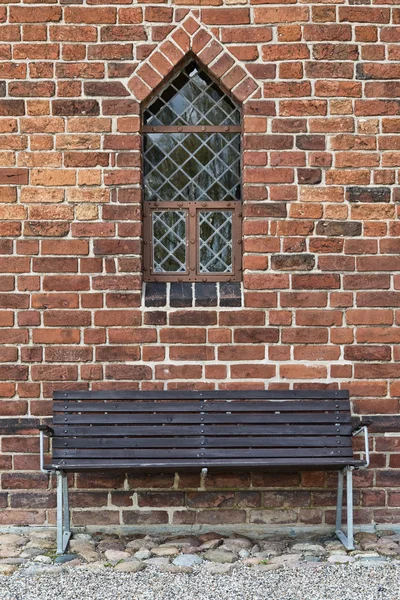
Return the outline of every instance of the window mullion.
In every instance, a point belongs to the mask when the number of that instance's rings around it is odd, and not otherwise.
[[[188,258],[189,274],[189,278],[196,276],[197,272],[197,249],[198,243],[196,209],[196,203],[194,202],[189,205],[188,233]]]

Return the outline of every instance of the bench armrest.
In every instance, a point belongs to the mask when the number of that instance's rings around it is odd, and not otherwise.
[[[352,431],[352,435],[356,435],[362,431],[364,427],[367,428],[368,428],[368,426],[372,424],[372,420],[370,419],[363,419],[365,420],[361,420],[358,424],[353,427]]]
[[[40,432],[49,437],[53,437],[54,436],[54,432],[53,428],[48,425],[44,424],[46,425],[39,425],[38,428]]]
[[[369,465],[370,460],[369,456],[368,433],[368,426],[373,422],[370,420],[362,420],[353,428],[352,433],[353,436],[360,434],[358,433],[364,432],[365,448],[365,457],[366,463],[364,467],[362,468],[367,468]]]
[[[44,463],[44,436],[53,437],[54,435],[54,430],[49,426],[45,424],[46,425],[40,425],[38,426],[40,437],[40,468],[41,472],[48,474],[50,470],[45,468]]]

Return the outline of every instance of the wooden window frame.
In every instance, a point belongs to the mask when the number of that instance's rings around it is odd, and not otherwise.
[[[143,233],[143,263],[144,281],[153,282],[219,282],[236,282],[242,280],[242,199],[234,199],[227,201],[150,201],[144,199],[144,171],[142,167],[142,199],[144,220]],[[196,215],[198,211],[207,209],[217,211],[232,211],[232,272],[226,273],[201,273],[199,269],[199,256],[200,240],[197,227],[198,219]],[[162,272],[154,271],[152,267],[153,256],[152,214],[155,210],[160,211],[173,209],[188,211],[186,222],[186,272]],[[142,124],[142,155],[143,157],[145,135],[153,133],[241,133],[241,150],[243,139],[243,125],[185,125],[155,126]],[[242,176],[239,189],[242,189]],[[240,171],[242,175],[242,165]]]
[[[158,202],[146,201],[144,207],[144,277],[145,281],[165,281],[182,282],[187,281],[192,282],[241,281],[242,270],[241,261],[242,234],[241,229],[241,202],[236,200],[227,202],[221,201],[195,201],[177,202],[173,201],[165,202]],[[232,272],[226,273],[201,273],[199,269],[199,250],[198,221],[197,212],[206,210],[215,211],[232,211]],[[186,272],[157,272],[152,269],[153,243],[152,238],[152,212],[164,210],[187,211],[186,224]]]

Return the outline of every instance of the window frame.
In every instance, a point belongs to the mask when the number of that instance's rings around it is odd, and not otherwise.
[[[179,71],[184,68],[186,64],[181,64],[179,68],[162,83],[147,101],[141,112],[141,162],[143,221],[143,275],[144,281],[153,282],[236,282],[242,280],[242,200],[243,178],[243,123],[241,107],[239,105],[240,115],[240,125],[144,125],[144,113],[146,109],[160,90],[165,89]],[[240,133],[240,198],[224,201],[197,201],[193,200],[181,201],[151,201],[145,199],[144,172],[143,156],[144,152],[145,135],[153,133]],[[153,262],[152,212],[156,211],[171,210],[188,210],[186,221],[186,272],[164,272],[153,271]],[[232,211],[232,271],[228,273],[220,272],[213,272],[201,273],[199,268],[200,238],[198,231],[198,223],[197,212],[203,210],[217,210],[221,212]],[[202,66],[198,65],[211,79],[215,81]],[[229,96],[225,90],[221,88],[223,92]],[[186,63],[193,61],[193,58]]]
[[[187,281],[191,282],[202,281],[241,281],[241,250],[242,244],[241,221],[241,201],[235,201],[224,202],[218,201],[189,201],[183,202],[167,201],[154,202],[146,201],[144,208],[144,229],[143,236],[145,249],[144,256],[144,267],[145,281],[169,281],[180,282]],[[166,210],[187,211],[186,224],[186,264],[187,268],[185,272],[158,272],[152,270],[153,243],[152,238],[152,212],[157,211],[168,211]],[[232,212],[232,271],[228,273],[218,272],[201,273],[199,267],[199,260],[200,238],[198,234],[198,228],[199,222],[197,213],[201,211],[216,211],[221,212]]]

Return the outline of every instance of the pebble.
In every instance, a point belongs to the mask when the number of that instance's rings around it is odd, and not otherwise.
[[[179,550],[177,547],[169,546],[160,546],[151,549],[151,553],[155,555],[156,556],[175,556],[179,554]]]
[[[147,559],[151,557],[151,551],[143,548],[139,550],[133,555],[136,559],[140,560],[144,560]]]
[[[178,556],[173,560],[173,564],[176,566],[193,567],[196,565],[202,564],[203,563],[203,559],[199,556],[195,554],[186,554]]]
[[[125,560],[131,556],[130,553],[123,551],[110,549],[105,551],[105,558],[109,561],[113,563],[115,563],[122,560]]]
[[[60,555],[56,557],[54,561],[56,565],[57,564],[62,564],[78,559],[78,556],[75,554],[63,554],[65,555]]]
[[[45,564],[52,564],[53,561],[52,560],[49,556],[43,555],[39,555],[34,558],[34,562]]]
[[[120,563],[115,566],[115,570],[117,571],[131,573],[135,573],[145,569],[146,565],[142,562],[138,560],[128,560],[130,561],[122,562]]]
[[[336,554],[329,556],[327,560],[331,563],[343,564],[348,563],[355,562],[355,558],[354,557],[341,554]]]
[[[205,553],[204,556],[207,560],[218,563],[232,563],[238,561],[238,555],[231,552],[226,551],[219,549],[211,550]]]

